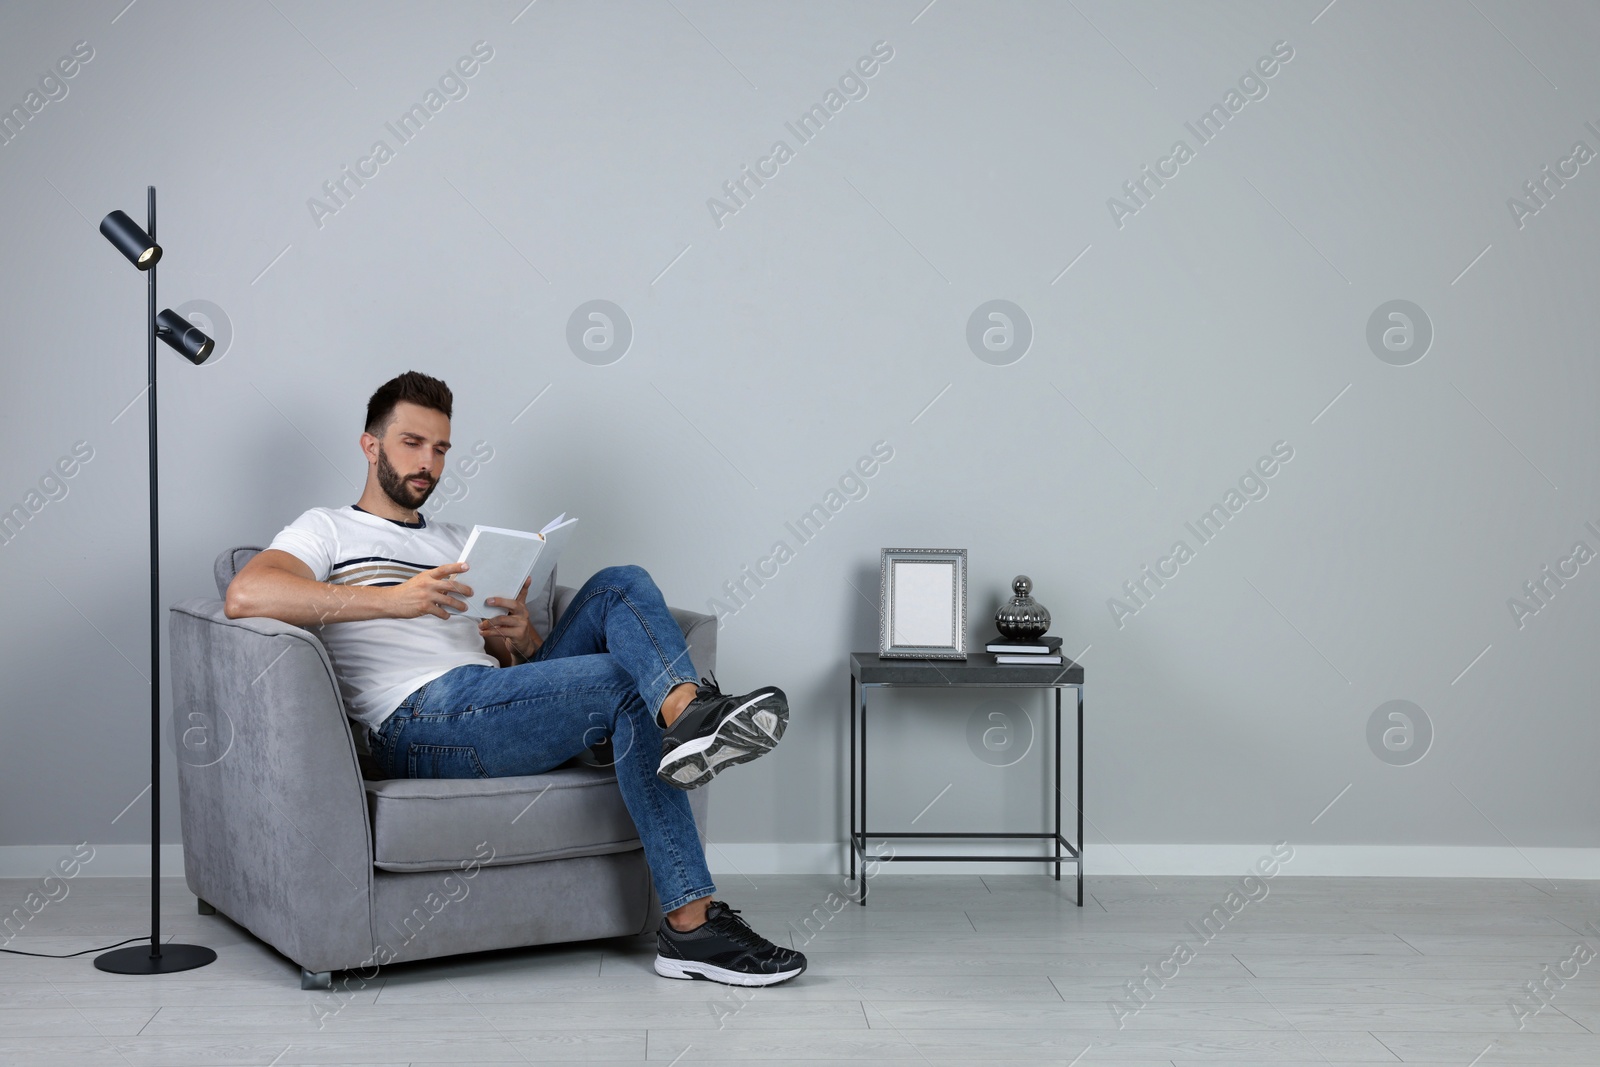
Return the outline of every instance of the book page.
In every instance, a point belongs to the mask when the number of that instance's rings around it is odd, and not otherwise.
[[[561,554],[574,529],[577,518],[567,519],[564,514],[557,520],[546,526],[543,535],[545,539],[544,549],[532,566],[530,592],[541,589],[558,563]]]

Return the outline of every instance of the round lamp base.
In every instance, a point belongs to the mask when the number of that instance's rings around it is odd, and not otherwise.
[[[217,953],[208,947],[183,944],[160,944],[159,955],[152,954],[149,944],[130,946],[104,953],[94,959],[95,968],[112,973],[142,975],[176,972],[197,968],[215,962]]]

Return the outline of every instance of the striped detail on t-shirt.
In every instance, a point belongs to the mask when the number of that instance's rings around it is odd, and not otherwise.
[[[422,571],[432,569],[432,565],[424,565],[382,556],[367,556],[340,561],[333,566],[328,579],[329,583],[356,586],[389,586],[401,584]]]

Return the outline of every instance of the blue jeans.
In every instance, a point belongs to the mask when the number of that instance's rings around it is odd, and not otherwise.
[[[654,717],[666,695],[678,684],[696,681],[683,634],[650,575],[637,565],[603,568],[583,585],[530,662],[502,668],[473,664],[459,666],[417,688],[371,735],[372,756],[386,778],[481,778],[538,774],[549,770],[609,737],[619,790],[638,831],[663,911],[671,911],[714,891],[686,793],[657,779],[663,735]]]

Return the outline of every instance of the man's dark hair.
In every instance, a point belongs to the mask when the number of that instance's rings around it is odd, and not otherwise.
[[[365,430],[376,437],[382,438],[392,420],[396,404],[402,400],[443,413],[447,418],[451,417],[453,396],[450,389],[443,381],[415,371],[407,371],[386,382],[374,392],[368,402]]]

